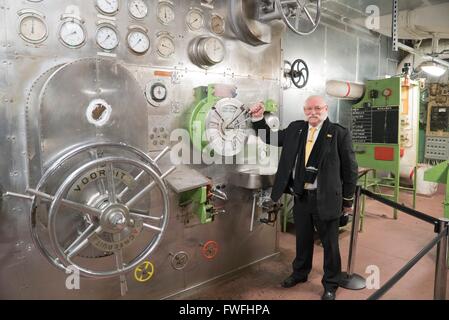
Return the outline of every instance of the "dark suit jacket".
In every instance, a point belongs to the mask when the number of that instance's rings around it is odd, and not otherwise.
[[[337,218],[341,215],[342,209],[343,197],[349,199],[353,197],[357,183],[358,167],[352,145],[351,136],[349,130],[335,123],[330,123],[328,131],[324,144],[323,156],[318,169],[317,182],[318,186],[317,195],[318,214],[322,220],[331,220]],[[291,175],[298,151],[301,131],[307,134],[308,130],[308,123],[301,120],[292,122],[286,129],[277,131],[277,139],[273,139],[273,133],[270,134],[270,129],[264,120],[253,122],[253,126],[256,131],[263,129],[269,134],[261,134],[261,138],[267,143],[283,147],[280,158],[278,169],[276,174],[271,196],[274,201],[278,201],[283,193],[290,193],[289,188],[292,182]]]

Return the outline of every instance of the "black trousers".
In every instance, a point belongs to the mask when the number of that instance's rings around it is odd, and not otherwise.
[[[323,268],[324,272],[322,283],[325,289],[333,291],[337,290],[339,284],[341,269],[341,259],[339,249],[339,240],[338,236],[339,228],[339,218],[329,221],[323,221],[318,217],[316,192],[307,192],[301,197],[295,197],[294,210],[294,220],[296,232],[296,256],[293,262],[293,272],[294,276],[302,279],[307,277],[312,268],[312,264],[314,245],[314,228],[315,226],[324,249],[324,263]]]

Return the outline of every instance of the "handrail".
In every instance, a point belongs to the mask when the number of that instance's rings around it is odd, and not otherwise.
[[[367,190],[362,188],[361,193],[366,195],[367,196],[387,205],[391,207],[399,210],[405,213],[421,220],[435,225],[438,224],[438,219],[418,211],[417,210],[406,207],[386,198]]]
[[[376,300],[380,298],[398,282],[417,262],[431,250],[432,250],[435,245],[438,244],[441,239],[446,236],[447,228],[441,232],[430,242],[414,257],[403,267],[394,275],[380,288],[376,292],[370,296],[367,300]]]
[[[416,218],[434,225],[434,232],[439,234],[430,242],[414,257],[409,261],[379,289],[367,299],[372,300],[379,299],[399,281],[416,263],[437,244],[437,249],[434,286],[434,300],[446,300],[446,286],[448,269],[446,264],[447,260],[449,232],[449,219],[443,218],[438,219],[413,209],[404,206],[364,189],[357,185],[355,195],[354,220],[357,221],[360,214],[360,206],[356,204],[360,201],[361,193],[377,201],[399,210]],[[342,278],[340,286],[349,289],[361,289],[365,287],[366,281],[361,277],[352,273],[357,243],[357,233],[355,230],[359,227],[354,223],[352,224],[351,243],[348,259],[348,272],[342,274],[347,276]]]

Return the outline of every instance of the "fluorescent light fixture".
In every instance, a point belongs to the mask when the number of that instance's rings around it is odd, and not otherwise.
[[[444,67],[432,61],[427,61],[420,65],[421,70],[428,74],[432,76],[439,77],[443,75],[446,71],[447,69]]]

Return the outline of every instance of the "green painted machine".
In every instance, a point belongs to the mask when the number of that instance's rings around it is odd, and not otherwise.
[[[248,135],[250,117],[248,108],[240,101],[236,97],[236,87],[228,85],[218,84],[211,84],[211,85],[195,88],[195,103],[188,113],[187,120],[187,127],[192,142],[196,149],[201,151],[206,150],[211,152],[211,156],[215,152],[223,156],[233,156],[241,152],[246,142]],[[277,113],[277,104],[272,100],[267,100],[265,104],[267,112]]]
[[[416,169],[418,153],[419,135],[419,84],[404,77],[393,77],[388,79],[374,80],[367,81],[364,98],[352,106],[352,134],[356,156],[359,167],[372,170],[370,176],[366,175],[361,183],[367,188],[372,187],[379,194],[398,202],[400,189],[412,190],[413,194],[413,207],[415,207],[416,195]],[[400,187],[400,176],[413,180],[413,188],[406,188]],[[380,187],[385,187],[392,189],[392,193],[382,194]],[[377,175],[378,171],[389,173],[388,177],[381,177]],[[394,218],[397,219],[397,213],[394,209]],[[362,207],[362,216],[364,211],[364,201]],[[363,225],[363,219],[361,219],[361,230]]]
[[[444,184],[446,184],[446,189],[445,198],[443,203],[444,209],[444,216],[449,219],[449,160],[447,160],[426,171],[424,174],[424,179],[427,181]]]

